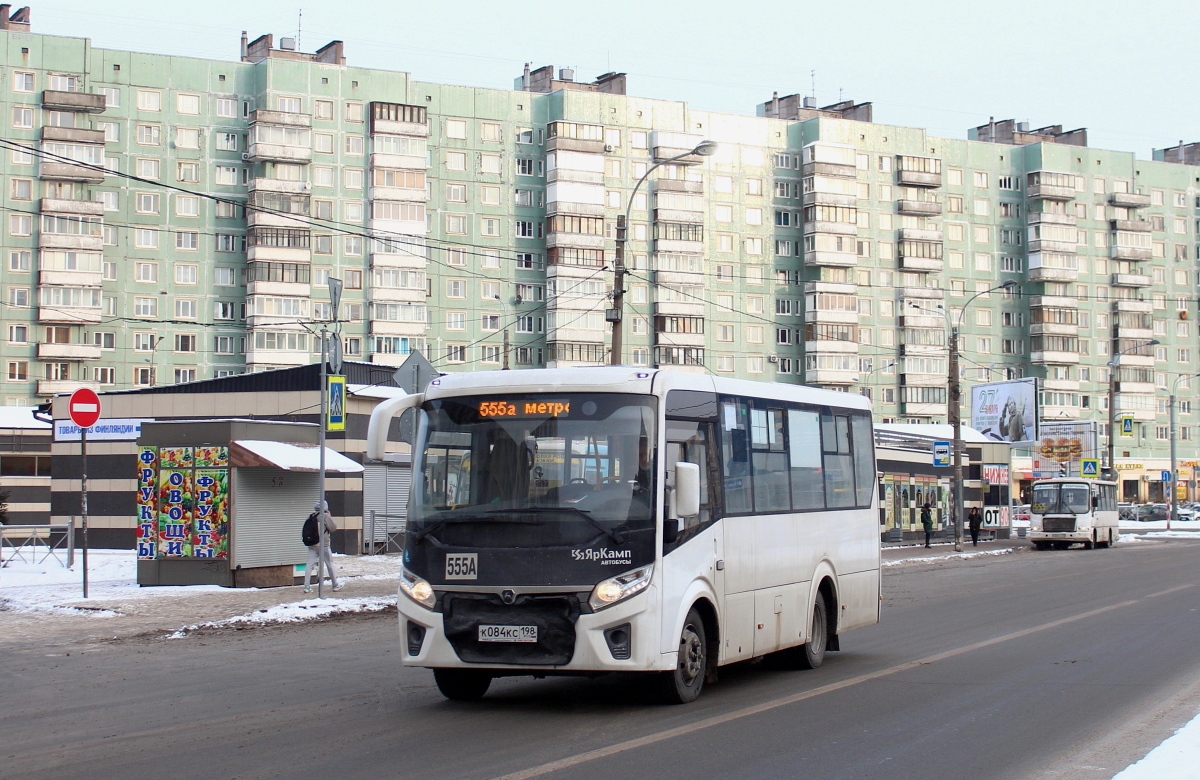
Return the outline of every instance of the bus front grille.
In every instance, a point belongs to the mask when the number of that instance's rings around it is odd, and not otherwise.
[[[559,666],[569,663],[573,656],[576,636],[575,625],[580,613],[579,599],[573,596],[544,596],[520,595],[510,604],[505,604],[497,594],[446,594],[443,603],[444,634],[459,658],[466,663]],[[479,642],[480,625],[537,626],[537,642]]]
[[[1045,517],[1042,522],[1043,531],[1049,533],[1070,533],[1075,531],[1076,521],[1074,517]]]

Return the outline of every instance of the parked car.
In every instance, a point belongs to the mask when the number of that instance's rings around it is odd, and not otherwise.
[[[1143,522],[1149,522],[1164,521],[1168,519],[1169,513],[1166,504],[1157,503],[1151,504],[1143,504],[1139,509],[1137,520]]]

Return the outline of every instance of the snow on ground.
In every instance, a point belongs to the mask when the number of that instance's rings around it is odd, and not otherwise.
[[[198,630],[273,625],[318,620],[341,614],[375,612],[386,610],[395,605],[396,596],[384,598],[331,598],[287,603],[222,620],[186,626],[166,636],[167,639],[181,639]]]
[[[1118,525],[1122,531],[1138,531],[1167,530],[1168,521],[1164,520],[1142,522],[1127,520],[1121,520]],[[1200,531],[1200,520],[1181,520],[1170,524],[1172,530],[1189,531]]]
[[[1200,716],[1199,714],[1142,759],[1114,776],[1113,780],[1194,780],[1197,776],[1200,765]]]
[[[915,557],[881,562],[881,567],[887,567],[919,563],[934,563],[949,560],[967,559],[986,556],[1004,555],[1013,552],[1013,548],[1005,548],[1005,549],[971,552],[955,553],[944,555]]]
[[[232,589],[213,585],[141,587],[136,583],[136,556],[133,550],[89,550],[89,599],[82,599],[82,551],[76,550],[73,569],[68,569],[52,556],[36,563],[29,560],[32,556],[26,552],[24,561],[10,555],[0,567],[0,611],[27,612],[66,615],[89,615],[95,617],[114,617],[121,613],[90,606],[96,603],[142,599],[168,599],[205,593],[221,599],[221,594],[245,593],[247,589]],[[349,581],[394,579],[401,565],[400,556],[356,556],[334,555],[335,564],[341,577]],[[280,598],[292,592],[280,588]],[[65,562],[65,551],[58,555]]]
[[[1138,535],[1123,533],[1118,538],[1118,543],[1136,543],[1145,541],[1143,537]]]

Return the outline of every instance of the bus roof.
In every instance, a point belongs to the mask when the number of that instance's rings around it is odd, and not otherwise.
[[[547,369],[497,370],[447,374],[433,380],[426,392],[427,397],[434,398],[468,393],[501,392],[517,390],[524,392],[624,392],[646,394],[660,394],[670,390],[679,389],[713,392],[750,397],[770,398],[866,410],[870,409],[870,400],[858,394],[831,391],[794,384],[741,380],[689,372],[625,366],[598,366]]]
[[[1053,478],[1047,478],[1035,480],[1033,486],[1041,484],[1057,484],[1066,483],[1075,484],[1082,483],[1104,485],[1116,485],[1116,481],[1094,479],[1082,477],[1057,477]]]

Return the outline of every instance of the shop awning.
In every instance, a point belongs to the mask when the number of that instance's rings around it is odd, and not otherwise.
[[[296,472],[319,472],[320,447],[315,444],[310,444],[261,440],[238,440],[232,442],[230,452],[231,462],[234,467],[271,467]],[[363,466],[327,447],[325,451],[325,473],[360,473],[364,471]]]

